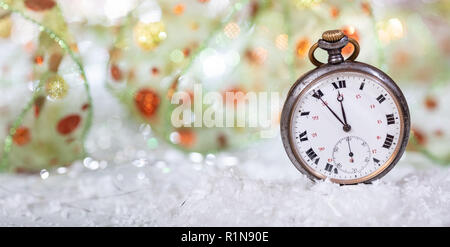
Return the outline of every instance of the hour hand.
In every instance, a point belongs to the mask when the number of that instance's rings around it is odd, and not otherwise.
[[[318,97],[316,98],[320,99],[320,100],[328,109],[336,118],[340,123],[345,126],[345,124],[340,118],[328,105],[322,98],[320,94],[317,94],[315,90],[313,90],[314,94],[314,95],[318,95]]]

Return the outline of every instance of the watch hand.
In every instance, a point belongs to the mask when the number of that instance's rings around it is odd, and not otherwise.
[[[349,150],[350,162],[353,163],[354,161],[353,156],[354,154],[351,150],[350,141],[350,137],[348,137],[346,138],[348,145]]]
[[[344,98],[342,94],[341,95],[339,91],[338,92],[337,101],[340,102],[341,108],[342,113],[344,121],[344,125],[343,128],[345,132],[347,132],[351,130],[351,127],[347,122],[345,111],[343,106],[343,102]]]
[[[339,122],[341,122],[345,127],[345,124],[339,117],[328,105],[321,97],[320,95],[319,98],[322,102],[329,110],[336,118]],[[313,90],[314,94],[316,94],[316,92],[317,91]]]

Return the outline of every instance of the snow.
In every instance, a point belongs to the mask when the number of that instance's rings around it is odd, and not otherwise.
[[[163,161],[159,157],[143,166],[135,166],[130,162],[112,165],[92,171],[80,162],[76,164],[64,174],[52,174],[45,180],[37,175],[29,176],[4,174],[0,176],[0,226],[450,226],[450,173],[448,169],[431,164],[417,155],[409,154],[385,177],[371,185],[338,186],[329,182],[312,182],[295,170],[285,156],[279,141],[275,140],[250,149],[257,157],[243,159],[249,155],[220,154],[215,157],[213,164],[191,162],[186,155],[173,150],[160,151],[171,158]],[[231,157],[240,159],[239,164],[232,166],[220,162]]]

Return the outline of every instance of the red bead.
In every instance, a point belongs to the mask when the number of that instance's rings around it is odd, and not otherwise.
[[[115,64],[114,63],[111,67],[111,74],[112,78],[116,81],[121,81],[123,77],[122,78],[122,73],[119,67]]]
[[[48,10],[53,8],[56,4],[54,0],[25,0],[24,4],[25,4],[26,7],[34,11],[43,11]]]
[[[31,137],[29,129],[25,127],[21,127],[17,128],[15,133],[12,138],[14,143],[19,146],[23,146],[29,143],[31,139]]]
[[[78,128],[79,125],[81,121],[81,117],[79,115],[73,114],[74,115],[69,115],[63,118],[58,122],[57,127],[57,131],[62,135],[67,135],[71,133]]]
[[[135,102],[136,106],[140,112],[140,113],[146,117],[152,117],[156,113],[160,103],[160,98],[157,93],[152,90],[145,88],[140,90],[136,93],[134,100],[135,100]]]

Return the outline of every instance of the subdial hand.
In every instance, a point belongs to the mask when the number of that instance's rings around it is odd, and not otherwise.
[[[354,154],[351,149],[350,142],[350,137],[348,137],[346,138],[348,145],[349,150],[350,162],[353,163],[354,163],[354,159],[353,158]]]
[[[345,124],[340,118],[328,105],[329,104],[325,102],[321,97],[320,95],[319,97],[318,97],[321,101],[328,109],[336,118],[340,123],[345,126]],[[320,94],[317,94],[315,90],[313,90],[314,94],[318,95]]]
[[[340,103],[341,107],[342,115],[344,120],[343,129],[345,132],[349,132],[351,130],[351,126],[347,123],[347,120],[345,112],[343,105],[343,102],[344,98],[342,94],[341,95],[339,91],[338,92],[337,101]]]

